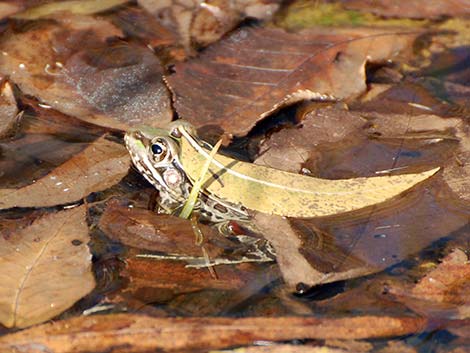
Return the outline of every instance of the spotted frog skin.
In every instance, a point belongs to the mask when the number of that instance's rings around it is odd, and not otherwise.
[[[167,129],[160,129],[148,127],[144,127],[127,132],[125,136],[125,142],[133,163],[137,169],[159,192],[161,209],[164,213],[173,214],[178,214],[189,195],[192,187],[192,183],[185,173],[179,158],[181,133],[176,127],[182,124],[178,121],[178,125],[172,125]],[[194,210],[199,212],[202,219],[216,223],[232,220],[247,221],[250,217],[242,205],[235,205],[219,198],[209,193],[205,190],[201,190]],[[212,147],[198,138],[193,127],[185,123],[185,129],[204,147],[210,150]]]

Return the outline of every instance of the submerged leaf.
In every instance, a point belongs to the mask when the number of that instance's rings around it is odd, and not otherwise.
[[[252,210],[259,211],[264,213],[290,217],[317,217],[352,211],[382,202],[392,198],[435,174],[439,168],[420,173],[389,176],[335,180],[322,179],[296,174],[236,160],[218,154],[212,162],[210,170],[211,175],[205,178],[204,188],[211,193],[231,202],[240,204]],[[184,128],[179,128],[183,135],[181,142],[181,154],[180,158],[186,173],[193,182],[199,175],[201,169],[209,157],[209,152],[201,147]]]
[[[30,207],[51,206],[69,203],[79,200],[91,193],[103,190],[115,184],[127,174],[129,166],[129,158],[124,147],[114,142],[109,141],[104,138],[100,138],[83,151],[48,174],[34,183],[19,189],[0,189],[0,209],[15,207]]]
[[[59,353],[70,352],[123,351],[123,347],[130,347],[130,352],[157,351],[196,351],[245,345],[251,344],[255,341],[285,341],[297,339],[353,339],[401,336],[422,332],[426,324],[426,319],[407,316],[358,316],[350,318],[276,317],[234,318],[157,318],[135,314],[115,314],[73,318],[51,324],[43,325],[0,337],[0,350],[7,352],[20,347],[25,351],[39,347],[44,351]]]
[[[28,31],[22,32],[6,32],[0,41],[3,53],[0,57],[0,74],[7,76],[26,94],[34,97],[61,112],[98,125],[125,130],[132,126],[145,124],[154,126],[171,121],[172,114],[169,92],[162,80],[163,69],[157,57],[147,48],[134,44],[114,41],[111,39],[123,36],[123,32],[107,21],[86,16],[61,15],[55,22],[47,21],[40,22]]]
[[[44,216],[36,220],[32,225],[6,237],[0,236],[0,280],[2,284],[0,288],[0,322],[7,327],[24,327],[45,321],[61,313],[94,288],[95,283],[91,267],[91,256],[87,244],[89,240],[88,229],[85,219],[85,205],[73,209]]]

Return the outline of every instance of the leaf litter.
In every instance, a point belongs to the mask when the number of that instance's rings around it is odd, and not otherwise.
[[[82,152],[67,161],[42,178],[27,186],[17,189],[0,189],[0,210],[15,207],[45,207],[65,204],[79,201],[91,193],[106,189],[114,185],[126,175],[129,168],[129,161],[126,150],[122,146],[103,137],[97,140]]]
[[[80,206],[72,209],[42,216],[34,221],[31,225],[5,237],[0,237],[1,242],[0,267],[2,286],[0,290],[0,322],[7,327],[26,327],[48,320],[61,313],[94,288],[95,283],[91,267],[91,255],[87,244],[89,239],[84,206]]]
[[[333,36],[330,31],[322,28],[305,30],[300,33],[291,33],[275,28],[242,28],[224,40],[207,49],[196,59],[175,65],[174,69],[175,73],[165,77],[174,95],[175,108],[180,117],[193,123],[197,128],[209,125],[218,125],[229,135],[243,136],[259,121],[277,109],[304,99],[326,100],[351,98],[365,92],[365,62],[391,60],[398,53],[409,50],[419,32],[404,32],[364,29],[338,30]],[[350,72],[359,73],[351,78]]]
[[[69,200],[46,193],[44,205],[56,206],[78,201],[93,192],[91,199],[118,195],[126,201],[116,209],[110,202],[93,204],[88,211],[95,270],[105,276],[123,276],[111,286],[98,282],[99,292],[85,297],[81,305],[64,315],[73,315],[84,306],[88,313],[103,310],[136,310],[142,315],[124,314],[72,318],[0,337],[2,350],[44,347],[55,352],[121,349],[125,344],[127,351],[213,349],[252,345],[255,340],[287,341],[309,338],[313,348],[371,351],[416,351],[416,345],[439,343],[439,332],[428,318],[445,318],[440,324],[457,336],[452,345],[460,348],[466,345],[465,324],[458,320],[469,315],[464,298],[466,262],[465,248],[468,224],[467,182],[468,122],[465,118],[468,92],[465,72],[454,66],[467,44],[460,28],[447,43],[432,37],[428,48],[422,48],[425,30],[421,24],[402,25],[402,29],[316,28],[293,33],[263,25],[255,27],[244,24],[201,52],[189,48],[193,58],[180,53],[174,33],[185,30],[186,44],[206,45],[249,13],[250,6],[277,6],[277,2],[251,2],[237,10],[236,20],[224,2],[208,2],[210,9],[170,1],[162,3],[146,32],[129,25],[129,18],[151,20],[140,2],[95,16],[54,15],[48,20],[24,22],[10,20],[2,23],[2,43],[11,57],[2,54],[0,72],[8,77],[23,110],[24,94],[37,98],[45,112],[52,107],[71,116],[50,116],[54,122],[78,118],[116,130],[140,123],[163,125],[173,117],[169,91],[162,78],[165,74],[179,118],[186,118],[206,132],[211,128],[231,136],[247,136],[251,143],[262,140],[257,163],[323,178],[338,179],[392,172],[418,172],[438,166],[444,171],[424,184],[384,204],[353,213],[314,219],[264,217],[265,234],[276,248],[283,281],[275,265],[255,264],[222,265],[218,270],[214,279],[206,269],[187,268],[187,262],[166,255],[200,255],[189,222],[162,215],[154,218],[151,211],[152,197],[140,193],[150,187],[134,172],[120,181],[129,166],[123,150],[113,146],[104,154],[124,163],[100,184],[84,188]],[[330,101],[331,107],[301,112],[305,105],[296,107],[295,128],[287,129],[280,125],[257,139],[252,136],[287,113],[283,106],[311,97]],[[455,250],[434,270],[411,279],[429,252],[444,259],[442,241],[462,237],[462,250]],[[211,228],[201,225],[206,247],[215,259],[234,249],[230,238],[222,238]],[[12,221],[37,214],[21,209],[2,210],[2,236],[6,240],[30,229],[12,230]],[[48,128],[41,122],[32,126],[19,120],[19,143],[30,141],[35,128],[47,134]],[[163,319],[151,316],[177,316],[206,315],[262,316],[258,319],[183,318]],[[224,10],[225,24],[214,21],[214,9]],[[16,3],[5,10],[6,15],[30,5]],[[80,293],[59,311],[46,314],[54,317],[86,293]],[[232,231],[251,234],[243,225],[231,223]],[[144,253],[163,256],[158,260],[135,256]],[[75,209],[45,215],[47,221]],[[159,64],[183,59],[187,61],[171,67]],[[350,278],[382,270],[379,274],[356,280]],[[75,171],[66,161],[57,171]],[[452,40],[463,48],[447,50]],[[342,292],[333,292],[337,282],[343,283]],[[304,294],[301,298],[292,296],[293,288]],[[80,266],[89,268],[89,253]],[[75,164],[82,157],[80,153],[68,161]],[[99,268],[108,261],[122,265]],[[22,189],[42,193],[31,185]],[[292,314],[314,316],[294,319]],[[427,344],[420,336],[427,329]],[[24,207],[41,207],[41,201]],[[308,285],[324,283],[309,291]],[[413,334],[409,341],[398,337]],[[269,72],[265,77],[256,68]]]

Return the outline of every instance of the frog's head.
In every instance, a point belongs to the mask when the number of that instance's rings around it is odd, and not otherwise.
[[[160,191],[166,191],[178,197],[182,197],[182,191],[181,187],[186,178],[179,162],[179,139],[181,136],[177,127],[170,126],[168,130],[143,126],[132,130],[126,133],[125,138],[126,146],[130,154],[133,164],[144,177]]]

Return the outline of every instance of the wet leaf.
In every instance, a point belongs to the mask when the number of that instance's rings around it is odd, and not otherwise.
[[[3,137],[9,133],[15,122],[18,112],[15,98],[13,94],[12,88],[10,83],[6,82],[1,86],[0,99],[0,137]]]
[[[169,122],[172,117],[169,93],[162,81],[162,68],[160,62],[148,48],[107,40],[113,37],[122,36],[122,32],[108,22],[84,16],[79,17],[62,15],[58,23],[47,22],[39,24],[29,31],[4,35],[1,41],[2,50],[5,54],[0,57],[0,72],[8,76],[23,92],[36,98],[57,110],[64,113],[98,125],[126,130],[131,126],[140,124],[157,125]]]
[[[184,293],[189,293],[204,290],[238,290],[251,285],[250,282],[258,280],[261,282],[261,278],[257,278],[255,269],[248,266],[240,268],[229,266],[216,267],[217,278],[213,277],[207,268],[200,269],[188,268],[184,262],[178,261],[147,259],[134,257],[127,259],[127,268],[119,274],[124,278],[128,278],[129,282],[121,295],[127,297],[131,296],[145,303],[159,303],[168,301],[168,297],[178,295]],[[261,283],[266,284],[266,280]]]
[[[0,189],[0,209],[15,207],[45,207],[70,203],[81,199],[92,192],[101,191],[114,185],[127,174],[130,163],[127,152],[122,145],[100,138],[80,153],[61,165],[45,176],[34,183],[19,189]]]
[[[66,12],[81,15],[89,15],[109,10],[115,7],[129,2],[129,0],[70,0],[68,1],[60,1],[42,4],[35,7],[31,7],[26,10],[16,14],[12,17],[17,19],[26,20],[33,20],[57,16]]]
[[[391,293],[396,295],[399,301],[404,303],[417,312],[430,316],[443,316],[447,318],[466,319],[470,318],[470,301],[466,294],[469,290],[470,266],[468,257],[462,249],[455,249],[450,253],[435,268],[430,271],[407,293],[393,288]]]
[[[256,226],[261,232],[272,244],[276,250],[277,257],[276,258],[281,270],[283,278],[286,283],[291,289],[295,289],[300,284],[311,286],[353,278],[362,276],[378,271],[375,267],[359,261],[355,264],[356,266],[346,270],[328,271],[321,268],[310,263],[305,254],[308,249],[306,244],[303,244],[302,240],[286,219],[282,217],[268,215],[261,213],[257,213],[254,218],[254,222]],[[341,260],[341,256],[338,249],[329,249],[337,259],[338,263],[342,265]],[[318,250],[313,247],[312,251]]]
[[[113,23],[123,31],[128,38],[136,39],[152,47],[176,46],[177,42],[177,36],[168,29],[156,18],[141,8],[136,7],[126,6],[126,7],[112,13],[111,18]]]
[[[16,13],[21,10],[21,5],[14,2],[7,2],[5,1],[0,3],[0,19],[2,19]]]
[[[276,351],[276,353],[347,353],[353,351],[336,348],[332,348],[323,346],[315,346],[307,345],[303,346],[292,344],[293,345],[285,344],[271,344],[264,346],[251,346],[220,351],[214,351],[211,353],[267,353],[271,352]]]
[[[143,250],[156,251],[170,255],[180,255],[182,260],[186,257],[202,257],[202,244],[210,259],[224,257],[224,252],[227,259],[243,255],[243,251],[247,252],[251,249],[249,244],[241,244],[223,236],[213,228],[202,224],[198,225],[204,239],[200,245],[196,244],[194,230],[190,221],[169,215],[158,215],[151,211],[127,206],[118,202],[110,201],[100,219],[99,228],[105,232],[107,236],[122,243]],[[150,262],[158,260],[149,260]]]
[[[167,28],[171,30],[180,37],[180,42],[185,48],[189,49],[192,43],[205,46],[218,40],[225,34],[231,30],[246,17],[261,19],[269,19],[274,13],[278,9],[280,1],[276,0],[237,0],[233,1],[221,0],[213,0],[201,3],[200,1],[192,0],[182,2],[169,0],[164,1],[158,0],[138,0],[139,5],[141,6],[161,21]]]
[[[390,2],[386,0],[373,1],[367,0],[343,0],[342,2],[346,8],[366,12],[371,12],[377,15],[385,17],[393,17],[422,18],[437,19],[449,16],[453,17],[458,16],[464,16],[470,14],[470,2],[467,0],[452,0],[448,1],[432,0],[424,2],[417,0],[404,1],[406,0]]]
[[[362,130],[363,126],[367,124],[367,120],[363,118],[360,114],[353,113],[344,109],[327,107],[327,108],[314,109],[304,115],[301,122],[301,126],[282,130],[273,134],[261,144],[255,163],[261,165],[296,173],[300,172],[304,166],[305,162],[319,154],[316,149],[323,144],[343,144],[354,134]]]
[[[0,349],[5,351],[16,348],[25,350],[39,346],[55,353],[98,351],[106,349],[121,349],[125,344],[129,352],[135,352],[159,349],[173,351],[186,351],[198,349],[211,349],[235,346],[248,345],[255,341],[285,341],[299,338],[321,339],[334,338],[351,339],[374,338],[406,335],[422,331],[426,323],[424,319],[409,317],[358,316],[353,318],[323,319],[294,317],[272,318],[166,318],[153,318],[140,315],[117,314],[113,315],[75,318],[41,326],[4,336],[0,338]]]
[[[396,196],[433,175],[437,172],[439,168],[416,174],[407,174],[391,176],[337,180],[322,179],[291,173],[254,164],[238,161],[218,154],[211,163],[210,175],[205,178],[204,186],[209,192],[233,203],[240,204],[249,209],[269,214],[291,217],[317,217],[347,212],[383,202]],[[182,135],[180,159],[186,173],[193,182],[197,179],[204,165],[209,157],[209,152],[198,145],[197,141],[181,126]]]
[[[364,67],[366,62],[382,61],[391,59],[398,53],[410,48],[417,33],[394,33],[372,30],[356,29],[347,31],[338,29],[333,35],[330,29],[313,29],[295,33],[288,33],[279,29],[263,28],[243,28],[203,52],[200,57],[175,66],[176,73],[167,77],[167,81],[174,95],[175,107],[180,117],[193,123],[197,128],[207,125],[219,125],[227,134],[244,135],[252,128],[255,123],[280,107],[304,99],[329,99],[333,96],[340,99],[356,96],[366,89]],[[359,74],[351,76],[351,71]]]
[[[416,189],[389,203],[352,213],[317,219],[293,219],[289,221],[274,218],[258,219],[261,215],[255,216],[255,221],[265,237],[271,241],[276,250],[279,263],[285,279],[292,287],[300,282],[310,285],[354,277],[386,268],[418,252],[438,239],[462,227],[466,222],[465,209],[459,214],[452,205],[457,199],[451,196],[443,183],[438,178],[424,187]],[[274,167],[332,178],[361,175],[376,175],[393,167],[405,170],[426,165],[442,165],[447,172],[449,162],[453,163],[453,156],[459,142],[461,119],[444,118],[434,115],[409,115],[355,112],[332,107],[313,110],[304,117],[301,127],[287,129],[274,133],[261,147],[260,156],[255,162]],[[393,138],[398,142],[392,144]]]
[[[94,288],[95,283],[91,268],[91,256],[87,244],[89,240],[88,233],[88,227],[85,220],[85,205],[73,209],[43,216],[34,221],[31,225],[6,237],[0,236],[0,277],[2,284],[0,291],[0,322],[7,327],[25,327],[45,321],[61,313]]]

